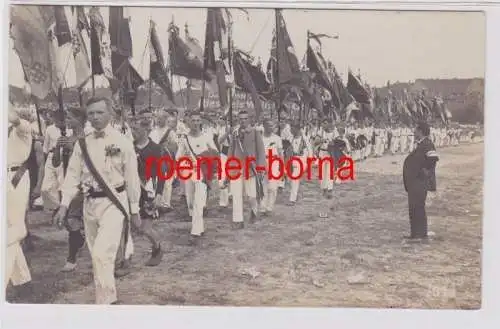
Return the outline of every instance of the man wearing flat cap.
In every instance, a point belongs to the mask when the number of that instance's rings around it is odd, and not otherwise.
[[[439,158],[434,145],[429,137],[430,133],[430,126],[425,122],[419,122],[415,129],[416,148],[405,158],[403,169],[403,178],[405,190],[408,194],[409,215],[410,221],[411,234],[408,238],[410,242],[423,242],[427,240],[428,236],[427,218],[425,208],[425,204],[428,191],[436,191],[436,183],[435,170],[436,164]]]

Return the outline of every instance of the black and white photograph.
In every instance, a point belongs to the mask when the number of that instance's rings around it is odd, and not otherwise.
[[[9,5],[8,94],[8,122],[6,192],[4,290],[7,304],[64,304],[370,308],[478,310],[482,305],[483,196],[486,17],[482,11],[445,11],[236,8],[207,8],[88,6],[83,0],[79,6]]]

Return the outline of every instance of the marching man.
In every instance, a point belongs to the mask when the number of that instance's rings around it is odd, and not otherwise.
[[[233,132],[226,168],[236,168],[233,170],[228,170],[228,175],[227,179],[230,180],[230,188],[232,196],[233,208],[233,229],[244,229],[243,208],[243,200],[244,194],[248,195],[251,208],[251,223],[260,220],[258,209],[258,202],[263,199],[262,177],[264,173],[256,168],[263,168],[265,172],[265,150],[262,135],[253,128],[250,124],[250,119],[247,111],[242,110],[238,113],[239,125]],[[256,161],[250,162],[247,170],[246,160],[252,158]],[[232,157],[236,158],[234,162],[228,159]],[[238,161],[240,165],[236,165]]]
[[[10,281],[15,286],[21,286],[31,281],[31,275],[20,243],[27,234],[27,230],[25,222],[25,215],[29,200],[30,179],[27,170],[27,160],[31,152],[32,146],[32,137],[30,124],[26,121],[21,119],[11,106],[8,116],[9,123],[8,134],[8,151],[7,162],[8,166],[7,201],[7,244],[6,255],[5,290]]]
[[[187,172],[183,172],[179,170],[178,174],[180,179],[184,180],[186,198],[189,214],[192,218],[192,222],[190,244],[196,244],[204,232],[204,225],[203,212],[206,205],[207,197],[207,188],[210,184],[210,180],[212,180],[213,168],[209,168],[209,171],[197,167],[203,165],[202,161],[197,161],[198,158],[202,159],[217,158],[218,154],[217,149],[212,136],[201,131],[202,118],[199,112],[188,113],[190,129],[188,134],[183,135],[179,140],[179,146],[175,158],[179,165],[187,166],[194,169]],[[190,161],[192,165],[185,162]]]
[[[55,216],[56,222],[63,222],[68,210],[68,206],[78,191],[80,186],[85,196],[83,210],[83,216],[86,241],[92,258],[97,304],[118,304],[114,274],[115,262],[119,248],[121,254],[125,252],[120,246],[121,238],[128,242],[129,220],[138,221],[141,186],[138,174],[138,165],[133,143],[110,125],[114,113],[109,98],[99,97],[93,97],[87,101],[87,117],[94,130],[76,144],[69,162],[66,176],[63,184],[61,205]]]
[[[302,173],[305,173],[308,169],[307,159],[311,152],[312,152],[310,144],[301,131],[299,124],[295,124],[291,126],[292,136],[290,146],[291,152],[291,156],[299,158],[302,164],[297,163],[297,161],[293,161],[292,173],[292,177],[297,177],[300,173],[302,166]],[[290,179],[291,183],[291,190],[288,205],[291,206],[295,205],[297,200],[300,183],[302,178],[296,179]]]
[[[274,126],[270,118],[265,118],[263,124],[263,133],[262,138],[264,145],[267,159],[268,155],[268,152],[271,151],[272,156],[283,158],[283,147],[281,139],[278,135],[273,132]],[[261,212],[263,216],[267,216],[273,211],[277,196],[279,180],[275,179],[270,179],[270,175],[266,175],[263,179],[264,195],[261,204]],[[279,177],[279,162],[275,161],[272,165],[272,167],[266,169],[272,171],[274,177]]]

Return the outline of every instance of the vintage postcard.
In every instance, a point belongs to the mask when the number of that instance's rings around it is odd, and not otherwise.
[[[137,7],[91,7],[82,2],[80,6],[10,5],[9,63],[9,102],[7,164],[7,232],[5,276],[6,302],[24,304],[53,304],[350,307],[437,309],[481,309],[481,276],[485,50],[486,21],[483,12]]]

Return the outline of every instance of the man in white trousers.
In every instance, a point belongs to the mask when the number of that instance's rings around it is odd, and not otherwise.
[[[10,107],[8,117],[9,122],[8,135],[7,166],[8,164],[7,185],[7,246],[6,255],[5,290],[10,281],[16,287],[21,286],[31,281],[30,271],[21,246],[21,242],[27,234],[27,230],[25,222],[25,215],[29,200],[30,179],[27,170],[26,161],[30,154],[32,147],[32,137],[30,123],[20,118],[13,108]]]
[[[291,190],[288,205],[291,206],[295,205],[297,200],[300,183],[308,169],[307,158],[311,156],[312,152],[311,146],[307,139],[301,131],[299,123],[294,123],[291,128],[292,134],[293,136],[291,140],[291,156],[300,159],[301,164],[296,161],[291,162],[292,164],[292,177],[289,178],[291,183]],[[302,170],[302,177],[297,178],[301,172]]]
[[[188,114],[189,118],[189,133],[181,136],[178,142],[179,147],[175,157],[178,164],[184,166],[188,166],[194,170],[178,171],[178,175],[184,182],[188,212],[192,219],[191,236],[189,242],[193,245],[197,244],[205,230],[204,226],[203,213],[207,199],[207,185],[213,177],[206,177],[211,174],[208,174],[198,167],[202,162],[196,160],[204,158],[208,161],[208,154],[212,154],[212,158],[218,158],[217,148],[211,135],[202,133],[201,129],[202,119],[199,112],[194,111]],[[191,161],[192,165],[186,163]],[[215,165],[214,161],[210,162]]]
[[[264,216],[268,216],[273,211],[278,192],[279,183],[279,179],[272,179],[272,177],[279,177],[279,161],[274,161],[271,167],[267,167],[265,170],[273,172],[272,176],[268,174],[263,178],[263,189],[264,194],[263,199],[260,205],[261,214]],[[270,118],[266,118],[263,122],[263,131],[262,138],[264,145],[266,157],[269,163],[269,154],[271,151],[271,156],[283,159],[283,147],[281,137],[274,133],[274,125]]]
[[[251,120],[247,111],[241,110],[238,114],[238,119],[239,125],[233,132],[226,167],[228,176],[226,179],[230,181],[230,187],[232,196],[233,208],[233,229],[244,229],[243,204],[244,195],[248,196],[251,210],[250,221],[253,223],[261,219],[259,212],[259,202],[263,199],[262,180],[266,170],[265,151],[261,133],[257,132],[251,124]]]
[[[110,125],[113,114],[111,102],[108,98],[100,97],[93,97],[87,101],[87,116],[94,130],[86,136],[84,140],[88,153],[87,158],[80,142],[76,144],[69,162],[66,176],[62,188],[62,198],[61,205],[54,219],[58,223],[63,222],[70,202],[76,194],[80,187],[85,196],[83,216],[86,240],[92,259],[94,278],[96,290],[96,304],[117,304],[118,300],[114,275],[115,263],[121,240],[127,240],[130,224],[124,220],[138,221],[141,185],[138,173],[137,156],[135,152],[133,143]],[[100,182],[99,176],[109,190],[109,194]]]

